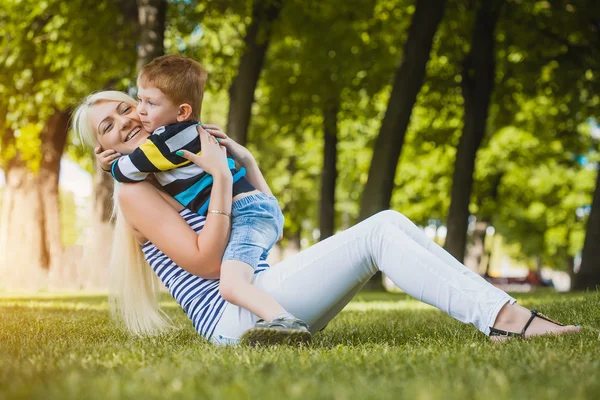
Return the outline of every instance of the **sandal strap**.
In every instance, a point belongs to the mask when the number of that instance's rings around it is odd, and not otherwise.
[[[549,318],[543,314],[541,313],[536,311],[536,316],[540,318],[553,323],[560,326],[565,326],[565,325],[558,322]]]
[[[537,317],[561,326],[565,326],[558,322],[551,319],[535,310],[531,310],[531,315],[529,319],[525,325],[520,333],[506,331],[490,327],[490,336],[506,336],[524,338],[525,333],[528,328],[535,317]]]
[[[506,331],[490,327],[490,332],[489,336],[498,336],[517,337],[522,337],[522,334],[520,333]]]
[[[525,337],[524,336],[527,329],[533,320],[538,314],[537,310],[531,310],[531,315],[528,321],[524,326],[521,332],[521,336]]]

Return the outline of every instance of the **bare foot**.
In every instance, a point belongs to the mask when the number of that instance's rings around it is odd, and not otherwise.
[[[494,328],[509,332],[520,333],[531,316],[530,310],[515,303],[511,305],[507,303],[500,311],[493,326]],[[561,326],[541,318],[535,317],[527,329],[524,335],[525,338],[542,335],[557,335],[569,333],[576,333],[581,330],[581,326],[575,326],[571,325],[565,326]],[[491,336],[490,339],[497,342],[503,341],[509,338],[505,336]]]

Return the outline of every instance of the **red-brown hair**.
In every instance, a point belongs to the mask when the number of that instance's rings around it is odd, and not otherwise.
[[[151,85],[161,90],[173,103],[177,105],[186,103],[190,105],[192,109],[192,118],[196,121],[200,121],[200,115],[207,74],[203,67],[196,61],[180,55],[167,55],[156,58],[141,69],[138,75],[138,84]]]

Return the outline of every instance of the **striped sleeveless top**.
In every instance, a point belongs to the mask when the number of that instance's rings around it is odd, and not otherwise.
[[[219,280],[206,279],[193,275],[177,265],[155,246],[147,241],[142,247],[146,260],[173,297],[186,313],[197,332],[209,340],[224,310],[226,302],[219,293]],[[180,213],[188,225],[198,234],[203,228],[206,218],[184,208]],[[260,260],[254,273],[256,274],[270,267],[265,260]]]

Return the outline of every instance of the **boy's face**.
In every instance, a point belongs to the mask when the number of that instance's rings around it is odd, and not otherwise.
[[[139,102],[137,108],[137,112],[143,125],[145,130],[151,133],[159,127],[171,124],[178,122],[179,106],[174,104],[161,90],[155,87],[142,85],[138,80],[138,98]]]

